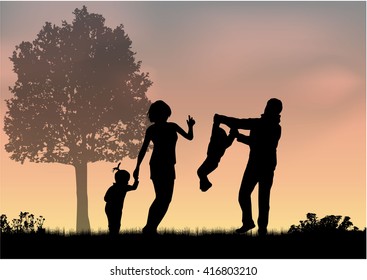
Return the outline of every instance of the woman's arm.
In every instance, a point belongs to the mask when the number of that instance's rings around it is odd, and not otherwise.
[[[133,173],[133,176],[135,180],[138,180],[139,176],[139,172],[140,166],[144,158],[148,147],[151,140],[150,132],[149,127],[146,132],[146,134],[140,151],[138,155],[136,168],[135,169]]]
[[[177,125],[176,129],[178,133],[182,135],[185,138],[189,140],[192,140],[193,138],[193,126],[195,125],[195,121],[189,114],[187,122],[188,128],[188,132],[185,132],[181,127]]]

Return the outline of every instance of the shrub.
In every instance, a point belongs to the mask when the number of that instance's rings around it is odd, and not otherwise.
[[[359,229],[353,225],[351,221],[349,216],[345,216],[342,221],[342,216],[338,215],[328,215],[323,218],[319,220],[315,213],[309,213],[306,215],[307,219],[305,220],[301,220],[299,225],[292,225],[287,233],[300,233],[319,232],[342,231],[358,231]]]
[[[42,215],[37,218],[32,214],[28,212],[20,212],[19,217],[19,218],[12,219],[11,223],[10,221],[9,223],[7,216],[3,213],[0,217],[0,232],[5,233],[42,233],[46,230],[43,227],[43,226],[45,219]]]

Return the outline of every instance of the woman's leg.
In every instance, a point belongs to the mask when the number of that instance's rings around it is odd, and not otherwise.
[[[158,226],[164,217],[167,211],[172,198],[174,185],[174,179],[152,179],[154,185],[156,196],[149,210],[148,216],[147,223],[143,230],[143,232],[147,233],[152,232],[156,232]]]

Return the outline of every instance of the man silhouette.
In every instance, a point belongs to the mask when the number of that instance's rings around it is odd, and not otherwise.
[[[264,111],[260,118],[256,118],[240,119],[216,114],[214,117],[214,122],[219,124],[221,123],[226,125],[232,129],[241,129],[250,130],[249,136],[240,134],[236,137],[238,141],[249,145],[250,149],[249,159],[243,177],[240,188],[238,200],[242,211],[242,227],[236,230],[237,233],[244,233],[256,226],[252,218],[251,194],[258,182],[259,188],[258,205],[259,209],[258,224],[258,231],[259,235],[263,235],[267,233],[267,229],[269,217],[269,212],[270,192],[273,182],[274,173],[277,163],[277,151],[278,142],[281,136],[280,115],[282,108],[282,103],[279,99],[273,98],[268,101]]]

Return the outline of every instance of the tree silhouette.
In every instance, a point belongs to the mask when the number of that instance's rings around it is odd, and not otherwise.
[[[10,158],[23,164],[27,160],[37,163],[59,163],[75,166],[77,197],[77,216],[76,227],[78,232],[90,230],[88,211],[87,184],[87,164],[99,161],[115,162],[126,156],[136,158],[147,124],[146,113],[150,105],[146,93],[151,84],[148,73],[140,72],[141,61],[136,61],[131,46],[132,42],[121,25],[113,29],[105,26],[105,20],[102,15],[89,13],[84,5],[83,7],[72,12],[75,16],[71,24],[63,20],[61,27],[46,22],[33,42],[23,42],[18,45],[10,58],[14,66],[13,70],[18,78],[14,86],[9,88],[15,96],[6,101],[8,109],[4,121],[4,129],[9,138],[9,143],[5,145],[5,150],[11,154]]]

